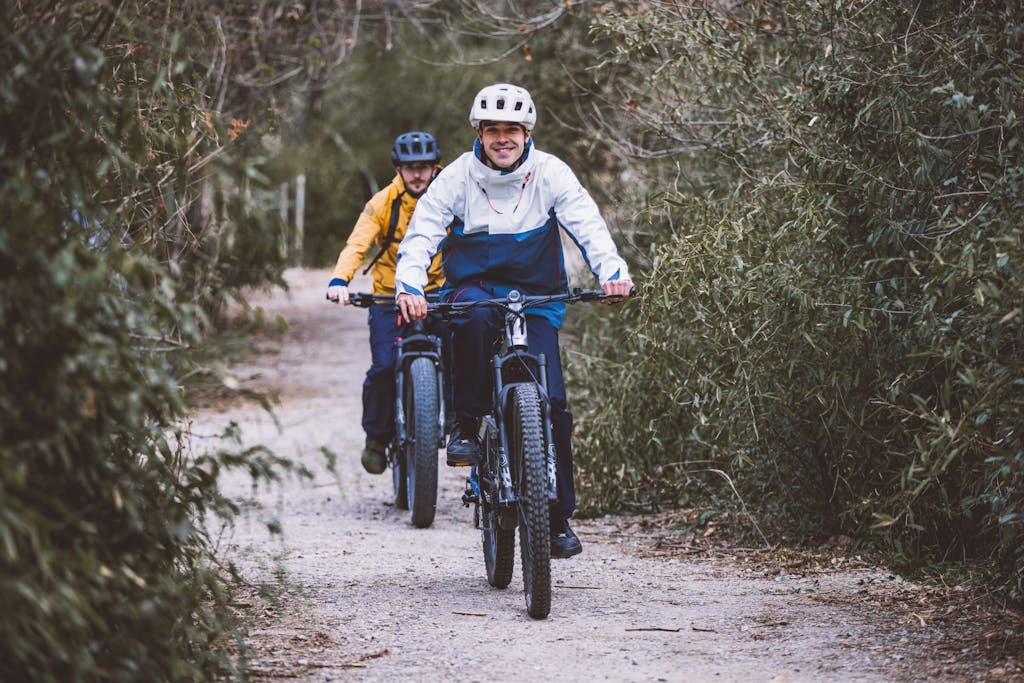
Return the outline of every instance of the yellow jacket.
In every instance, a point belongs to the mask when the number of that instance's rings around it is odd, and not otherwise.
[[[381,249],[389,231],[392,202],[402,193],[396,229],[391,243],[387,245],[386,250],[374,264],[371,271],[374,294],[391,295],[395,294],[395,268],[399,244],[409,224],[417,199],[405,194],[405,186],[400,174],[396,174],[390,185],[376,193],[366,204],[340,254],[331,277],[349,283],[358,269],[362,268],[364,260],[372,244]],[[439,252],[434,257],[429,268],[427,289],[436,289],[444,283],[441,267],[441,256]]]

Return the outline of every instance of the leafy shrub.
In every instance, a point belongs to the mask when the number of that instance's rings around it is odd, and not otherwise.
[[[991,557],[1011,594],[1020,599],[1024,566],[1020,532],[1024,503],[1024,365],[1021,131],[1016,116],[1024,104],[1024,16],[1014,7],[942,1],[918,8],[823,6],[809,3],[745,3],[729,13],[712,4],[687,10],[663,2],[605,17],[601,28],[619,48],[607,58],[635,70],[617,83],[634,103],[620,115],[625,130],[679,166],[649,172],[665,179],[642,215],[661,230],[641,303],[609,332],[587,336],[588,354],[612,357],[607,365],[588,360],[584,381],[587,396],[616,385],[612,406],[593,401],[583,416],[580,459],[594,507],[671,504],[699,486],[718,488],[727,473],[745,499],[782,521],[798,515],[807,533],[875,533],[909,557]]]
[[[203,109],[193,61],[163,19],[166,5],[147,18],[154,5],[143,2],[120,15],[102,2],[19,5],[0,19],[0,146],[0,395],[0,679],[51,681],[116,680],[202,680],[237,670],[237,664],[211,644],[229,633],[227,571],[214,562],[203,525],[208,513],[230,515],[234,507],[219,495],[215,481],[222,466],[246,466],[257,476],[272,477],[284,463],[260,449],[193,458],[189,453],[179,381],[209,315],[228,286],[271,278],[279,264],[258,249],[258,240],[232,246],[225,230],[246,230],[245,215],[227,223],[203,212],[201,169],[217,165],[212,153],[228,140],[223,126]],[[241,167],[219,162],[221,200],[230,203]],[[243,271],[239,258],[251,255],[264,259]],[[277,236],[263,235],[260,240],[276,245]]]

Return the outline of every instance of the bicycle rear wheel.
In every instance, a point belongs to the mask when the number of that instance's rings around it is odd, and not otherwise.
[[[483,542],[483,549],[489,585],[496,588],[507,588],[511,581],[514,565],[515,531],[514,525],[509,529],[502,528],[499,513],[486,506],[482,506],[481,519]]]
[[[405,449],[408,505],[413,525],[419,528],[430,527],[435,515],[437,497],[439,428],[438,423],[439,410],[438,399],[437,370],[432,360],[425,357],[412,359],[406,383],[406,418],[410,427]]]
[[[513,572],[515,551],[515,519],[509,520],[510,515],[497,511],[488,501],[488,496],[493,495],[493,490],[489,492],[481,491],[479,508],[483,550],[488,581],[492,587],[505,588],[510,584]],[[487,428],[482,445],[485,450],[482,467],[487,469],[480,478],[493,482],[497,480],[497,444],[498,440],[493,418],[485,417]]]
[[[407,478],[406,465],[404,454],[394,446],[389,453],[389,462],[392,472],[392,478],[395,508],[402,510],[409,510],[407,490]]]
[[[509,427],[510,455],[519,512],[520,543],[525,596],[528,614],[533,618],[542,619],[549,615],[551,599],[550,544],[550,529],[547,472],[539,394],[534,384],[520,384],[511,390],[511,411]]]

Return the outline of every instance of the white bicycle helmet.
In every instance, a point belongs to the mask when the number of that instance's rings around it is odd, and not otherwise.
[[[523,126],[528,130],[532,130],[536,122],[536,109],[528,91],[521,87],[510,84],[501,83],[485,87],[478,93],[474,99],[469,118],[472,128],[477,129],[482,121],[496,121],[517,123]]]

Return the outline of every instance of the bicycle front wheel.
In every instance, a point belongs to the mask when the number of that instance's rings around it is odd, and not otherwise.
[[[413,526],[424,528],[431,526],[435,515],[437,496],[438,468],[439,415],[437,371],[432,359],[420,357],[412,360],[405,385],[407,394],[406,417],[410,428],[405,449],[408,505]]]
[[[519,513],[519,529],[524,589],[528,615],[541,620],[549,615],[551,599],[550,544],[550,530],[547,471],[539,394],[534,384],[520,384],[511,390],[511,411],[509,429],[510,453]]]

